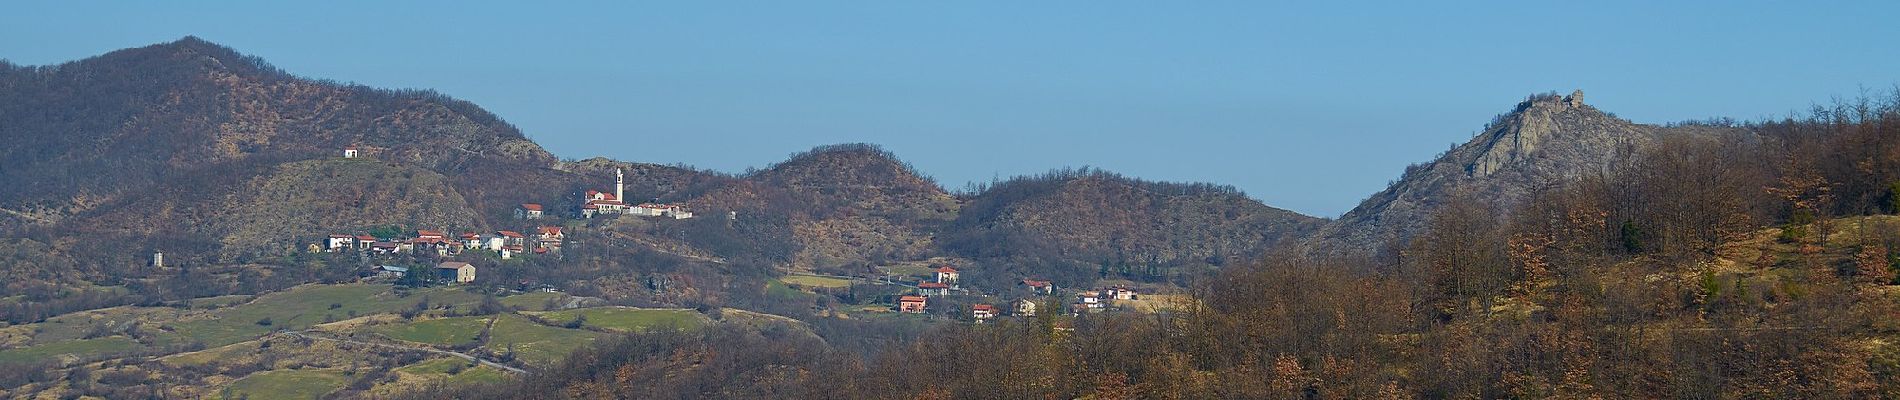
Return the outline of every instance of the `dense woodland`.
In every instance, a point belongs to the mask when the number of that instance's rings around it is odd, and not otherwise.
[[[1584,176],[1540,192],[1527,206],[1501,213],[1472,206],[1452,206],[1435,213],[1429,233],[1408,243],[1397,261],[1373,266],[1281,255],[1255,265],[1233,266],[1198,281],[1193,302],[1163,314],[1086,315],[1071,322],[1048,316],[986,325],[946,325],[882,350],[856,351],[785,331],[729,328],[633,336],[600,344],[543,373],[499,387],[440,387],[428,395],[473,398],[678,398],[723,397],[856,398],[1497,398],[1504,397],[1867,398],[1900,396],[1900,294],[1895,291],[1900,225],[1894,215],[1900,175],[1900,95],[1816,108],[1809,118],[1751,124],[1758,137],[1670,140],[1601,175]]]

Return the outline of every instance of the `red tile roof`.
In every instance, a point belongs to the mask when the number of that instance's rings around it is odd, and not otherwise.
[[[355,238],[362,241],[375,241],[376,239],[375,237],[368,235],[359,235],[355,237]]]
[[[928,299],[923,296],[901,296],[898,302],[924,302]]]
[[[525,203],[521,205],[521,209],[532,211],[541,211],[543,207],[539,204],[531,203]]]
[[[943,273],[957,273],[958,271],[950,266],[944,265],[935,270],[936,272]]]
[[[539,233],[543,235],[562,235],[562,228],[555,226],[544,226],[542,227],[538,227]]]
[[[444,232],[439,231],[425,230],[417,230],[417,237],[442,237],[446,236]]]
[[[332,238],[354,238],[354,236],[345,234],[333,234],[328,237]]]
[[[498,231],[497,233],[502,236],[516,238],[523,238],[524,236],[518,232],[510,231],[502,230],[504,231]]]
[[[918,288],[923,289],[937,289],[948,288],[947,284],[935,282],[926,282],[918,284]]]
[[[1045,287],[1050,286],[1051,283],[1048,281],[1028,280],[1026,279],[1022,281],[1026,285],[1033,287]]]
[[[995,311],[995,307],[991,305],[987,304],[977,304],[972,306],[972,309],[976,311]]]

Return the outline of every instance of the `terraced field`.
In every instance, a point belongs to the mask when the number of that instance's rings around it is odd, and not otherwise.
[[[323,369],[303,369],[301,370],[282,370],[258,372],[245,377],[234,382],[221,393],[223,398],[230,399],[270,400],[281,399],[317,399],[324,395],[342,388],[348,384],[348,379],[339,371]]]
[[[375,332],[394,339],[435,345],[452,346],[467,344],[476,341],[487,326],[491,318],[486,316],[442,318],[402,324],[383,325],[372,328]]]
[[[781,277],[779,280],[788,284],[800,286],[822,288],[840,288],[847,287],[851,284],[851,280],[840,278],[823,276],[796,274]]]
[[[689,309],[645,309],[626,307],[598,307],[540,313],[529,313],[550,322],[557,323],[574,320],[578,317],[585,316],[584,326],[594,327],[623,332],[638,332],[658,328],[694,329],[704,325],[707,320],[697,312]]]
[[[505,314],[498,317],[490,331],[490,338],[484,347],[497,352],[513,351],[517,358],[527,363],[545,365],[566,356],[574,350],[590,343],[602,335],[594,332],[542,325],[519,315]]]

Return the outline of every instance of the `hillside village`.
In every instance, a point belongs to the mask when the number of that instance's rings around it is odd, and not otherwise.
[[[588,229],[587,220],[622,216],[676,220],[692,219],[696,215],[682,204],[649,202],[627,205],[625,172],[617,167],[612,191],[589,189],[579,197],[580,208],[561,212],[536,203],[521,203],[512,210],[513,218],[523,226],[534,226],[527,234],[510,230],[453,232],[445,229],[419,229],[381,237],[360,232],[330,234],[324,242],[309,245],[309,252],[357,253],[365,256],[364,279],[397,281],[416,271],[431,271],[427,278],[447,284],[477,284],[477,266],[458,260],[481,257],[509,260],[526,256],[559,256],[571,229]],[[1114,306],[1141,300],[1136,288],[1124,284],[1084,290],[1067,290],[1056,287],[1051,281],[1032,278],[1021,278],[1017,297],[1003,298],[960,285],[962,272],[949,264],[937,263],[925,272],[906,275],[879,271],[853,276],[835,276],[830,279],[845,279],[851,283],[902,288],[879,300],[890,303],[888,311],[903,314],[939,314],[977,323],[1004,316],[1033,317],[1053,306],[1070,316],[1122,309]],[[405,267],[372,262],[397,256],[419,256],[441,261],[432,266]],[[366,157],[361,147],[352,145],[341,149],[344,160]],[[737,212],[728,212],[728,218],[736,218]],[[1066,295],[1067,301],[1051,301]],[[997,301],[1005,307],[981,301]]]

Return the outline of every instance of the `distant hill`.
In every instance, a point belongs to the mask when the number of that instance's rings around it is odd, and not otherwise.
[[[1360,256],[1391,257],[1395,248],[1423,231],[1433,212],[1458,195],[1484,203],[1485,207],[1503,212],[1514,209],[1534,191],[1554,187],[1576,177],[1605,172],[1610,165],[1628,158],[1665,135],[1705,135],[1736,134],[1741,130],[1703,126],[1666,127],[1633,123],[1603,112],[1583,102],[1581,90],[1567,96],[1552,94],[1534,95],[1518,104],[1513,110],[1496,118],[1469,142],[1456,146],[1429,162],[1408,167],[1400,178],[1386,189],[1374,194],[1339,218],[1320,228],[1306,248],[1316,256]]]
[[[1229,262],[1254,260],[1270,248],[1303,237],[1323,220],[1264,205],[1229,186],[1148,182],[1093,169],[1060,170],[1041,176],[1017,178],[994,185],[969,199],[959,216],[944,232],[943,246],[952,252],[970,258],[1007,259],[1030,265],[1069,266],[1063,270],[1047,272],[1075,276],[1076,271],[1099,272],[1098,267],[1144,274],[1148,266],[1221,265]]]
[[[223,216],[274,208],[291,199],[330,202],[355,198],[362,224],[475,224],[476,207],[496,207],[502,195],[474,189],[481,195],[464,197],[455,192],[498,181],[531,182],[548,171],[556,159],[502,120],[474,105],[431,92],[384,90],[298,78],[254,58],[192,36],[175,42],[118,51],[56,66],[32,67],[0,64],[0,122],[0,181],[9,182],[9,190],[0,192],[0,228],[48,227],[125,233],[135,238],[161,232],[197,232],[227,238],[235,232],[202,232],[213,227],[231,227]],[[355,192],[383,190],[366,187],[392,182],[377,173],[329,169],[325,186],[309,186],[279,164],[340,158],[343,147],[353,145],[400,176],[398,182],[433,174],[433,186],[395,187],[401,196],[366,198]],[[194,248],[208,254],[258,252],[250,240],[219,240],[244,249]],[[440,178],[481,174],[486,184]],[[258,221],[253,214],[242,221],[302,226],[281,221]],[[415,204],[429,204],[423,209],[401,210]],[[255,190],[277,190],[291,193],[259,193]],[[325,187],[335,192],[303,192]],[[314,211],[295,207],[280,210]]]
[[[557,215],[572,216],[586,190],[610,190],[616,168],[627,174],[626,201],[680,203],[701,214],[691,222],[636,221],[596,224],[618,240],[683,257],[746,262],[752,265],[846,273],[889,262],[950,257],[1020,269],[1020,274],[1081,279],[1103,265],[1132,274],[1151,274],[1153,266],[1213,266],[1250,258],[1312,230],[1319,220],[1261,204],[1226,186],[1147,182],[1090,170],[1013,180],[979,193],[952,194],[889,152],[870,144],[823,145],[763,169],[737,175],[601,158],[561,162],[504,121],[472,104],[427,91],[392,91],[300,78],[222,46],[190,36],[175,42],[119,51],[55,66],[0,66],[0,175],[20,190],[0,192],[0,232],[27,235],[69,251],[109,251],[111,264],[128,264],[152,250],[165,250],[179,261],[250,262],[293,252],[324,234],[390,226],[480,230],[514,225],[510,211],[519,203],[539,203]],[[342,159],[345,146],[360,148],[361,159]]]

